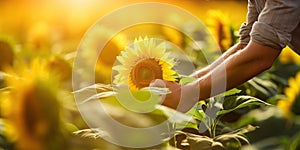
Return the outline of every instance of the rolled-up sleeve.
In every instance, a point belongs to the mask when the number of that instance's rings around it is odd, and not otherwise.
[[[265,6],[258,18],[258,20],[254,23],[250,34],[251,40],[263,45],[271,47],[280,50],[290,43],[292,36],[292,31],[296,28],[299,23],[300,19],[300,0],[266,0]]]
[[[247,23],[243,23],[241,27],[240,28],[239,35],[240,33],[240,43],[246,45],[249,43],[250,39],[250,33],[252,29],[252,27],[254,23],[254,22],[258,20],[258,12],[256,8],[255,2],[252,0],[248,0],[248,8],[247,19]]]

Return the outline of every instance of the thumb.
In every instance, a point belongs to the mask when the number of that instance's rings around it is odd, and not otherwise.
[[[149,86],[150,87],[158,87],[165,88],[166,86],[166,84],[164,80],[158,79],[156,79],[152,81],[151,82]]]

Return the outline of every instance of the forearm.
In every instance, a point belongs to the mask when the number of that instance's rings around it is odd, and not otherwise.
[[[224,53],[223,53],[221,57],[220,57],[211,64],[208,66],[199,70],[189,76],[192,76],[196,78],[202,77],[203,76],[215,68],[220,64],[226,60],[227,58],[235,53],[239,50],[244,48],[247,45],[237,44],[235,45],[229,49]]]
[[[199,86],[200,94],[200,99],[206,99],[210,97],[214,96],[227,90],[236,87],[241,84],[245,82],[255,76],[271,67],[274,61],[277,57],[281,51],[252,42],[248,46],[241,50],[234,53],[234,54],[230,55],[222,62],[209,72],[203,76],[199,78],[196,82],[192,83],[192,86]]]

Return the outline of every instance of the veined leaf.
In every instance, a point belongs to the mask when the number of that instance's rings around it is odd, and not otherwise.
[[[225,96],[229,96],[240,93],[242,90],[236,89],[238,88],[234,88],[230,90],[225,92]]]
[[[202,119],[206,118],[206,115],[203,110],[199,109],[201,110],[195,109],[197,108],[193,108],[191,109],[185,114],[192,115],[196,120],[201,121],[202,121]]]
[[[276,84],[271,81],[266,79],[262,79],[258,77],[256,77],[250,80],[246,83],[239,87],[244,91],[246,91],[246,94],[252,96],[256,97],[263,100],[266,100],[271,97],[275,96],[278,92],[278,88]]]
[[[224,109],[218,112],[218,115],[223,115],[238,109],[246,107],[254,106],[267,105],[271,105],[267,103],[254,97],[250,96],[230,96],[224,100],[223,107]]]

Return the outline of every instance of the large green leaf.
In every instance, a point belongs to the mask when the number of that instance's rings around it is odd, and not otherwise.
[[[234,88],[230,90],[225,92],[225,96],[229,96],[237,94],[241,92],[241,90],[236,88]]]
[[[187,112],[185,113],[188,115],[193,116],[196,120],[201,121],[202,121],[202,119],[206,118],[206,115],[202,109],[199,109],[195,107],[194,107]]]
[[[287,81],[290,77],[294,77],[296,74],[300,69],[300,65],[298,64],[289,63],[287,64],[283,64],[279,62],[277,62],[274,66],[269,72],[274,75],[275,75],[280,78],[283,79],[285,79]],[[289,82],[285,82],[287,86],[287,84]]]
[[[278,89],[277,85],[271,81],[266,79],[262,79],[258,77],[256,77],[250,80],[246,83],[239,87],[239,89],[241,89],[247,93],[244,93],[244,94],[256,97],[260,99],[265,100],[269,99],[269,98],[274,96],[279,92]]]
[[[224,109],[218,112],[218,115],[223,115],[232,112],[232,111],[246,107],[256,106],[265,105],[271,105],[261,100],[251,96],[231,96],[224,99],[223,107]]]

